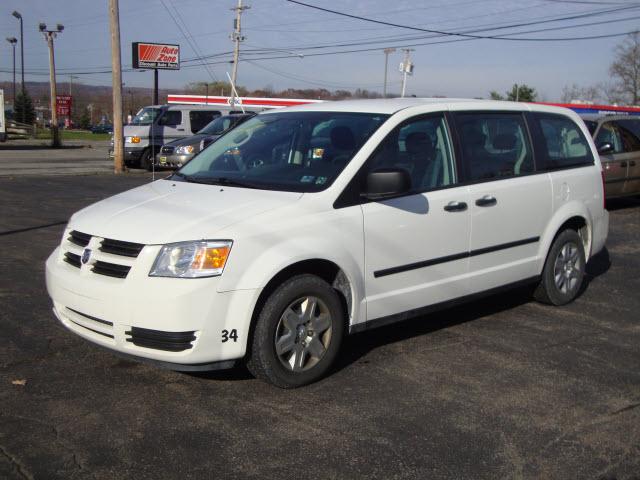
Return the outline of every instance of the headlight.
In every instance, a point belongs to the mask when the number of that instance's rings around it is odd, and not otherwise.
[[[192,278],[217,276],[222,274],[233,242],[229,241],[204,241],[184,242],[164,245],[160,251],[148,276],[163,277]]]
[[[129,137],[125,137],[125,143],[140,143],[140,137],[136,136],[127,136]]]
[[[176,154],[189,154],[193,152],[194,151],[194,147],[191,145],[187,145],[185,146],[178,146],[176,149]]]

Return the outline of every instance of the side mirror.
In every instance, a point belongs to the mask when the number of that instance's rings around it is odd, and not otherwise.
[[[601,144],[598,147],[598,153],[601,154],[605,154],[612,153],[614,150],[614,146],[610,143],[606,142]]]
[[[367,175],[365,187],[362,196],[372,200],[379,200],[392,197],[397,196],[410,191],[412,182],[408,171],[400,168],[387,168],[383,169],[378,169],[371,172]]]

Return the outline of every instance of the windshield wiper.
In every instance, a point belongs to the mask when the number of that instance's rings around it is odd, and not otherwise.
[[[252,183],[226,177],[210,177],[206,179],[211,183],[215,184],[240,187],[247,188],[251,188],[255,189],[260,187]]]
[[[261,188],[254,184],[240,180],[231,179],[227,177],[198,177],[191,175],[187,175],[183,173],[179,172],[175,172],[173,175],[183,178],[187,182],[204,184],[215,185],[222,185],[256,189]]]

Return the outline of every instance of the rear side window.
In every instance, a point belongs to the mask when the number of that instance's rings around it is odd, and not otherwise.
[[[221,115],[220,111],[207,111],[197,110],[195,111],[190,111],[189,116],[191,132],[195,133],[199,131],[212,121],[212,120]]]
[[[534,114],[542,135],[542,169],[552,170],[593,164],[594,160],[589,145],[580,128],[570,119],[562,115],[542,114]]]
[[[475,181],[497,179],[521,175],[533,172],[534,166],[532,148],[529,141],[526,127],[523,117],[520,113],[508,113],[479,112],[475,113],[459,113],[455,115],[457,128],[460,139],[463,162],[468,180]]]

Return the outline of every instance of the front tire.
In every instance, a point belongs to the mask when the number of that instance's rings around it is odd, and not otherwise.
[[[148,149],[145,149],[141,156],[139,161],[140,165],[140,168],[146,169],[148,171],[152,171],[153,167],[153,153],[151,148],[146,148]]]
[[[557,235],[550,249],[543,269],[541,281],[534,293],[534,298],[540,302],[558,306],[566,304],[574,300],[579,292],[584,278],[585,266],[585,255],[582,240],[575,230],[567,229]]]
[[[281,388],[294,388],[311,383],[321,378],[331,366],[337,355],[344,333],[344,309],[336,291],[325,281],[315,275],[303,274],[291,278],[278,287],[268,298],[259,314],[252,342],[251,353],[246,366],[254,376]]]

